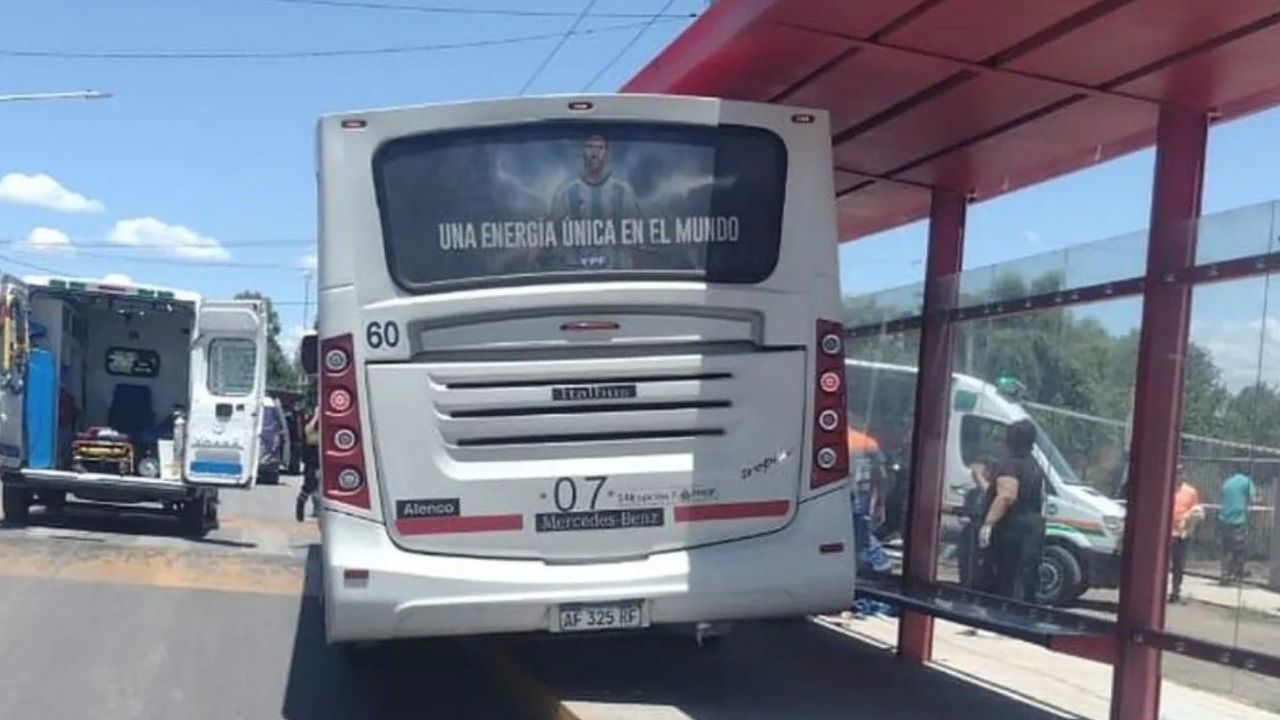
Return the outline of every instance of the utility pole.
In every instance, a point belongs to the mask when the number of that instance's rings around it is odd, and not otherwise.
[[[304,287],[303,310],[303,324],[304,330],[309,329],[310,286],[312,275],[312,271],[308,269],[304,271]]]

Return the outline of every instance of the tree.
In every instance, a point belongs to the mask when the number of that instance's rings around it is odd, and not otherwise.
[[[233,296],[237,300],[259,300],[266,304],[268,321],[267,384],[269,388],[295,390],[298,386],[298,377],[292,362],[286,357],[279,343],[279,337],[282,331],[281,322],[270,298],[257,291],[243,291]]]

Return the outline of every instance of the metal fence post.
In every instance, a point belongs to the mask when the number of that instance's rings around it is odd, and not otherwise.
[[[962,192],[934,188],[931,201],[923,315],[915,402],[908,518],[905,536],[904,582],[931,581],[936,577],[948,415],[950,400],[954,331],[945,314],[955,305],[958,286],[956,275],[961,269],[967,198]],[[907,610],[900,621],[898,651],[901,658],[917,663],[930,662],[932,650],[933,618]]]
[[[1159,117],[1142,320],[1136,372],[1130,469],[1118,617],[1119,653],[1113,676],[1111,717],[1115,720],[1158,720],[1161,663],[1160,650],[1134,641],[1142,631],[1163,629],[1175,470],[1178,457],[1185,356],[1188,344],[1192,285],[1173,281],[1172,274],[1194,265],[1196,225],[1200,210],[1208,119],[1204,114],[1164,106]]]

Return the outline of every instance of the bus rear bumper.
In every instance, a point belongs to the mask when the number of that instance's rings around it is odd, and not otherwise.
[[[326,509],[323,518],[323,561],[326,629],[329,642],[364,641],[430,636],[549,631],[557,604],[644,599],[652,626],[755,618],[795,616],[846,609],[851,601],[854,579],[853,540],[847,489],[802,503],[793,522],[778,533],[714,546],[657,554],[643,559],[582,565],[551,565],[535,560],[478,559],[407,552],[392,544],[383,525]],[[841,551],[833,551],[832,543],[842,543]]]

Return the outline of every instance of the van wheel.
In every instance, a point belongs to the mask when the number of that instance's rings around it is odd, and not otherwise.
[[[4,518],[9,525],[26,525],[29,519],[29,511],[32,499],[32,494],[28,489],[6,483],[3,485],[2,499]]]
[[[280,481],[280,474],[278,469],[273,468],[271,469],[260,469],[258,477],[258,483],[266,485],[278,485]]]
[[[1079,562],[1071,551],[1058,545],[1045,547],[1039,573],[1039,596],[1042,603],[1050,605],[1065,605],[1083,594],[1083,572]]]
[[[206,522],[209,502],[207,498],[202,496],[188,500],[183,503],[179,511],[180,530],[184,536],[195,538],[202,538],[208,533],[208,526]]]

